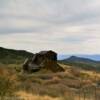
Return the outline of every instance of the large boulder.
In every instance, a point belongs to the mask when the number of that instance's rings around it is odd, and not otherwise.
[[[42,51],[33,55],[34,56],[30,59],[26,59],[23,65],[23,70],[26,72],[34,72],[38,71],[42,69],[45,69],[50,70],[54,72],[64,71],[64,70],[61,66],[57,64],[57,53],[54,52],[50,50],[51,51]]]

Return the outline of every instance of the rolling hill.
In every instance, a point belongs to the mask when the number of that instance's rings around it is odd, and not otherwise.
[[[18,50],[8,49],[1,47],[0,48],[0,63],[7,64],[12,64],[21,63],[28,57],[32,57],[33,54],[29,52],[22,50]]]
[[[87,58],[78,57],[76,56],[72,56],[66,59],[62,60],[59,61],[62,63],[76,67],[85,69],[90,70],[100,70],[100,62],[99,61],[95,61]]]

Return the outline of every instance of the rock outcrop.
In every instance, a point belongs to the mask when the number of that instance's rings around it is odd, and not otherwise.
[[[42,51],[33,55],[34,56],[30,59],[26,59],[23,65],[23,68],[24,72],[32,72],[30,73],[38,71],[42,69],[52,70],[50,71],[55,72],[57,72],[64,71],[64,70],[61,66],[57,64],[57,53],[54,52],[50,50],[51,51]]]

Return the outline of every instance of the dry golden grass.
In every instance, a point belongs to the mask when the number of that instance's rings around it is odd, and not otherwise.
[[[15,94],[21,99],[28,100],[63,100],[60,98],[54,98],[49,96],[45,96],[35,95],[28,93],[27,93],[23,91],[20,91]]]
[[[59,63],[58,64],[64,68],[70,68],[70,66],[68,65],[63,64]]]
[[[94,72],[96,71],[86,71],[82,70],[81,73],[83,73],[87,75],[88,75],[91,80],[100,80],[100,73]]]
[[[80,70],[74,69],[70,66],[67,66],[62,64],[60,65],[67,70],[65,72],[51,73],[51,72],[49,73],[44,71],[40,73],[40,71],[38,74],[38,72],[34,74],[27,74],[19,72],[19,73],[16,71],[10,70],[5,67],[0,67],[0,76],[4,76],[6,78],[11,79],[9,80],[13,82],[13,87],[15,87],[15,90],[12,92],[15,93],[19,98],[23,98],[25,100],[79,100],[78,94],[80,86],[80,79],[82,79],[82,85],[86,86],[90,86],[93,82],[96,82],[95,79],[96,76],[99,81],[100,79],[100,74],[95,72],[89,71]],[[78,95],[72,96],[72,95],[74,93]],[[83,100],[83,98],[80,99]],[[89,99],[84,99],[87,100]],[[91,95],[90,93],[89,95]]]
[[[90,71],[86,70],[88,71],[84,70],[75,68],[77,69],[74,68],[74,70],[72,66],[70,66],[62,64],[60,64],[62,67],[66,69],[65,74],[70,75],[74,74],[75,73],[70,71],[73,70],[74,71],[78,74],[79,74],[79,77],[82,77],[80,75],[83,74],[86,76],[89,76],[87,78],[91,79],[89,80],[93,79],[96,80],[94,79],[100,80],[100,73],[94,72],[96,71]]]
[[[69,99],[65,97],[66,98],[62,97],[56,97],[56,98],[45,95],[46,96],[34,95],[30,93],[28,93],[24,91],[20,91],[16,93],[16,97],[17,96],[20,98],[18,99],[27,100],[71,100]],[[70,99],[73,100],[84,100],[84,97],[80,97],[79,99],[79,97],[74,95],[74,99]],[[88,98],[85,98],[85,100],[94,100],[96,98],[90,98],[92,97]],[[68,94],[69,93],[66,94],[67,96]],[[69,95],[70,95],[71,94],[69,94]]]
[[[8,70],[2,67],[0,67],[0,75],[7,76],[9,74]]]

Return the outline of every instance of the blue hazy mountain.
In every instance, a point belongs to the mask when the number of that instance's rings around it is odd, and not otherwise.
[[[70,56],[74,56],[78,57],[92,59],[90,60],[100,61],[100,54],[92,55],[85,54],[83,55],[79,54],[81,55],[75,55],[77,54],[71,55],[60,55],[62,54],[58,55],[58,59],[61,60],[69,58]]]
[[[60,62],[71,66],[84,69],[89,70],[93,70],[100,71],[100,61],[97,61],[97,59],[94,60],[87,57],[71,56],[70,57],[66,56],[68,57],[58,61],[60,61]],[[99,60],[99,59],[98,58],[98,60]]]

